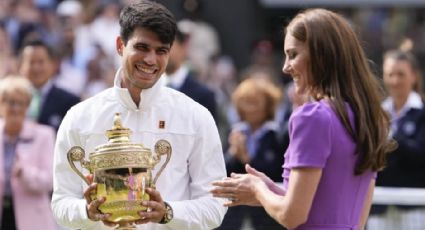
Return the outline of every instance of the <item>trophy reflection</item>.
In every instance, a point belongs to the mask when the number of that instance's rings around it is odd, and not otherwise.
[[[88,184],[90,183],[84,175],[77,168],[74,163],[76,161],[80,162],[81,167],[85,168],[93,175],[93,179],[97,184],[96,194],[92,194],[94,199],[98,199],[101,197],[106,197],[106,202],[99,206],[99,210],[103,213],[110,213],[111,217],[107,219],[120,225],[115,229],[135,229],[133,222],[140,219],[138,211],[150,211],[140,203],[150,199],[149,195],[144,190],[149,187],[155,188],[155,183],[169,161],[171,156],[171,146],[169,142],[165,140],[159,140],[155,145],[154,153],[149,149],[140,144],[130,142],[130,129],[123,127],[119,112],[114,117],[114,124],[111,130],[106,130],[106,136],[109,138],[107,143],[96,147],[94,152],[89,154],[89,160],[85,160],[85,152],[80,146],[74,146],[69,150],[67,155],[69,164],[74,171]],[[159,162],[162,155],[166,155],[166,160],[154,178],[152,180],[152,171],[155,166]]]

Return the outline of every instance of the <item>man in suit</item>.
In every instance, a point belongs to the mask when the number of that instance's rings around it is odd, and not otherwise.
[[[189,41],[189,36],[178,29],[176,33],[176,37],[172,47],[170,53],[169,61],[166,68],[165,75],[166,82],[168,86],[177,90],[185,94],[200,104],[208,109],[213,116],[217,122],[216,106],[217,108],[214,92],[196,80],[196,76],[190,70],[186,64]]]
[[[42,41],[38,40],[28,42],[24,45],[20,53],[20,62],[19,73],[23,76],[30,80],[34,88],[33,97],[29,108],[28,115],[39,123],[49,125],[55,129],[58,130],[60,124],[67,111],[74,105],[80,101],[80,98],[60,88],[56,87],[51,78],[53,77],[56,71],[53,52],[49,46]]]

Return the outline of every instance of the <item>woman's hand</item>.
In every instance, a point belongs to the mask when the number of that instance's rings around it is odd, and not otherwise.
[[[245,167],[246,172],[249,174],[260,177],[265,184],[267,185],[268,189],[274,192],[275,194],[282,195],[282,196],[286,194],[286,192],[283,188],[278,185],[271,179],[266,175],[263,173],[258,171],[254,168],[252,167],[248,164],[246,164]],[[233,176],[233,173],[232,174]]]
[[[248,164],[246,164],[245,167],[245,169],[247,173],[258,177],[269,187],[270,187],[275,184],[273,180],[271,180],[268,176],[252,167]],[[232,175],[234,174],[233,172]]]
[[[213,181],[212,185],[216,187],[210,191],[213,195],[213,197],[227,198],[229,201],[224,204],[225,206],[230,207],[240,205],[257,206],[261,206],[261,203],[257,200],[256,195],[257,192],[263,189],[268,189],[267,186],[261,178],[257,176],[249,174],[234,174],[233,172],[232,177],[217,181]]]

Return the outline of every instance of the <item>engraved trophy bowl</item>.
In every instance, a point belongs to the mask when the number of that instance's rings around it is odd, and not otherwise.
[[[154,154],[149,148],[145,148],[142,144],[134,143],[130,142],[130,129],[123,127],[122,124],[120,114],[116,113],[114,117],[114,123],[112,129],[106,131],[106,136],[109,138],[107,143],[96,147],[94,152],[89,154],[89,160],[85,160],[85,153],[84,149],[78,146],[73,147],[67,152],[68,161],[72,169],[89,185],[90,181],[77,168],[74,162],[78,161],[82,167],[88,170],[93,176],[93,182],[97,183],[96,193],[92,195],[92,199],[106,198],[105,202],[99,206],[99,210],[103,213],[110,213],[111,217],[107,220],[120,225],[115,229],[135,229],[133,222],[140,219],[138,211],[149,211],[147,208],[141,205],[142,201],[150,200],[149,194],[145,192],[146,187],[155,188],[155,184],[158,178],[166,166],[170,159],[172,150],[170,143],[165,140],[159,140],[155,145]],[[152,170],[159,161],[162,155],[166,155],[166,160],[154,178],[152,180]]]

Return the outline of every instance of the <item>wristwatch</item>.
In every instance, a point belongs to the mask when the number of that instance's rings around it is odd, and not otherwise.
[[[164,202],[166,208],[166,212],[162,219],[160,220],[159,224],[166,224],[170,222],[173,218],[173,210],[171,206],[166,202]]]

